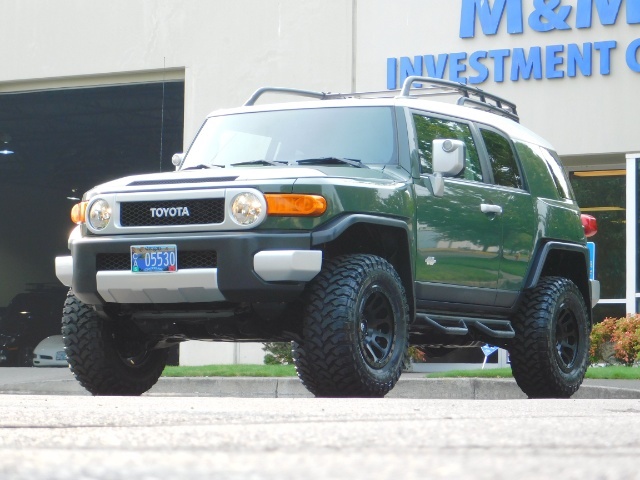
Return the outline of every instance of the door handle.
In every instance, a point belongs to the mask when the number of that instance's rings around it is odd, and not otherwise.
[[[483,204],[485,203],[481,204],[481,210],[483,213],[490,214],[494,214],[498,215],[502,214],[502,207],[498,205],[488,204]]]

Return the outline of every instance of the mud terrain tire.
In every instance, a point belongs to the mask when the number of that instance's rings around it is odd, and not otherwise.
[[[70,292],[65,302],[62,321],[62,333],[69,365],[71,370],[82,386],[94,395],[119,395],[138,396],[150,389],[158,380],[166,364],[168,349],[148,350],[141,349],[136,355],[124,355],[119,350],[118,337],[114,322],[103,319],[89,306],[84,304]]]
[[[393,388],[403,369],[408,339],[408,309],[406,297],[400,278],[392,266],[385,259],[372,255],[359,254],[339,257],[327,262],[322,271],[307,288],[303,326],[303,341],[294,343],[293,350],[294,360],[299,377],[308,390],[318,397],[383,397]]]
[[[589,318],[582,295],[574,283],[566,278],[556,277],[546,277],[541,280],[536,287],[526,292],[513,324],[516,334],[510,349],[510,355],[513,375],[520,388],[531,398],[568,398],[577,391],[583,380],[588,365],[589,347]]]

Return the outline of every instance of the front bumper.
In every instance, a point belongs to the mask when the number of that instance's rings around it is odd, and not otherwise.
[[[70,245],[72,256],[56,258],[56,274],[62,283],[73,288],[74,292],[79,299],[88,304],[121,303],[186,303],[209,302],[279,302],[293,300],[299,296],[307,282],[320,272],[322,261],[322,251],[311,249],[311,236],[307,233],[268,233],[244,232],[218,233],[212,234],[180,234],[149,237],[145,236],[91,237],[75,238]],[[145,245],[176,244],[179,251],[215,251],[217,255],[217,265],[206,268],[181,268],[176,272],[148,273],[134,273],[129,269],[99,270],[97,258],[99,254],[113,254],[128,255],[131,245]]]

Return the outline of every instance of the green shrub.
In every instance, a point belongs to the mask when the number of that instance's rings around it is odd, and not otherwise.
[[[623,364],[629,366],[633,365],[638,359],[640,355],[640,315],[634,315],[630,314],[623,318],[607,318],[594,326],[591,335],[591,342],[590,355],[592,363],[602,360],[607,361],[606,349],[609,344],[613,347],[613,354],[616,359]]]
[[[292,365],[293,363],[291,342],[268,342],[263,344],[263,349],[266,353],[264,357],[264,363],[267,365]]]

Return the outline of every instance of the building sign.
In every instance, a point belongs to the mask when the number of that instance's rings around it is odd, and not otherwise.
[[[443,78],[466,84],[480,84],[492,77],[495,82],[568,78],[577,76],[610,75],[615,68],[627,68],[634,72],[640,72],[640,37],[623,46],[613,39],[604,38],[594,42],[536,45],[526,48],[511,48],[428,54],[387,59],[387,89],[396,89],[408,76],[415,75]],[[529,31],[543,34],[558,31],[591,29],[596,22],[604,26],[611,26],[621,22],[631,25],[637,25],[640,35],[640,0],[577,0],[576,5],[567,5],[568,0],[465,0],[461,0],[459,38],[472,39],[479,35],[489,36],[497,34],[501,25],[505,24],[508,35],[519,35]],[[624,49],[625,65],[614,63],[612,53]],[[526,2],[534,9],[527,17],[522,6]]]

